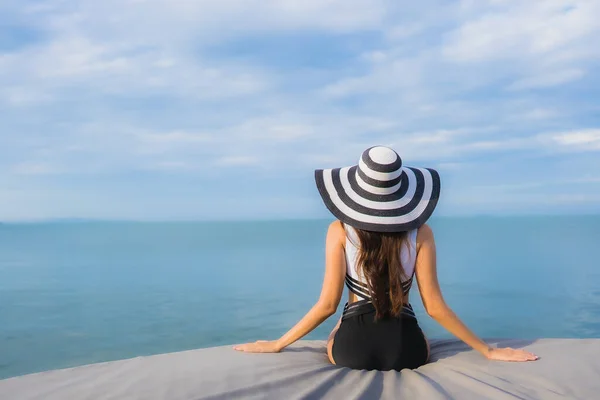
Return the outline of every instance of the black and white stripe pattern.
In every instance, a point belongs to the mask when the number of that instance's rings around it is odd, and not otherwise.
[[[351,303],[346,303],[343,310],[342,316],[342,320],[346,319],[350,317],[360,315],[366,313],[375,311],[374,305],[371,301],[365,300],[361,300]],[[410,303],[403,305],[401,313],[405,315],[416,319],[416,315]]]
[[[345,281],[349,290],[358,296],[359,300],[353,303],[346,303],[342,315],[342,319],[344,319],[354,315],[359,315],[365,312],[371,312],[374,308],[368,287],[365,283],[359,281],[346,274]],[[409,279],[402,283],[402,288],[404,295],[407,295],[412,285],[413,277],[412,275]],[[413,310],[410,304],[403,305],[402,313],[411,317],[416,318]]]
[[[360,229],[382,232],[398,232],[414,229],[425,223],[436,207],[440,192],[440,176],[434,169],[403,167],[401,159],[395,151],[387,147],[377,146],[364,151],[357,165],[343,168],[316,170],[315,177],[318,189],[328,209],[343,222]]]
[[[359,281],[346,274],[345,281],[347,286],[349,290],[358,296],[362,299],[367,300],[371,300],[368,287],[365,283]],[[413,277],[411,276],[410,278],[402,283],[402,290],[405,295],[407,295],[412,285]]]

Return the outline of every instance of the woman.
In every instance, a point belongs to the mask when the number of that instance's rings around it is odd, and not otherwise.
[[[236,346],[236,350],[248,352],[278,352],[303,337],[336,312],[343,292],[344,281],[350,292],[341,319],[328,338],[327,351],[330,363],[355,369],[398,370],[405,368],[417,368],[429,360],[429,346],[407,299],[415,274],[423,303],[428,314],[450,332],[489,359],[505,361],[529,361],[539,359],[536,355],[523,350],[508,348],[492,348],[470,331],[451,310],[443,299],[437,279],[435,242],[431,228],[425,223],[434,211],[440,194],[440,177],[434,169],[403,167],[401,159],[395,151],[387,147],[377,146],[364,151],[357,165],[344,168],[321,170],[315,172],[317,186],[326,206],[339,219],[329,226],[326,242],[326,269],[321,295],[314,307],[288,332],[276,341],[262,341]]]

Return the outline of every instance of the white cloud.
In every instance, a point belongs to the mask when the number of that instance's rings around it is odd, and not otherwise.
[[[176,143],[186,144],[193,143],[205,143],[213,141],[213,137],[206,133],[195,133],[183,131],[173,131],[162,133],[148,132],[135,132],[135,135],[143,142],[163,144]]]
[[[218,159],[215,164],[218,166],[232,166],[230,167],[243,166],[256,165],[260,164],[260,160],[256,157],[248,156],[229,156],[223,157]]]
[[[520,79],[512,84],[506,89],[511,90],[519,90],[535,88],[545,88],[559,85],[577,80],[581,78],[585,75],[585,71],[578,69],[569,69],[560,71],[547,73],[540,75]]]
[[[600,11],[600,4],[594,0],[541,0],[533,2],[525,2],[517,0],[509,0],[500,2],[483,2],[463,1],[464,13],[474,9],[480,12],[475,18],[469,18],[457,29],[448,35],[442,53],[451,60],[458,62],[477,62],[495,60],[539,57],[551,52],[566,49],[570,46],[579,46],[582,39],[592,40],[594,33],[600,31],[600,20],[596,17]],[[599,53],[593,48],[589,47],[581,57]]]
[[[62,172],[61,169],[54,165],[48,163],[40,162],[24,162],[12,166],[11,171],[18,175],[47,175],[58,174]]]
[[[512,79],[506,88],[511,91],[559,86],[584,78],[600,59],[600,51],[595,42],[600,30],[600,20],[594,16],[600,14],[600,3],[594,0],[543,0],[532,2],[510,0],[499,2],[483,2],[463,1],[465,19],[458,28],[447,34],[441,52],[447,62],[467,66],[480,66],[486,69],[489,82]]]
[[[0,90],[0,102],[4,100],[8,105],[16,107],[24,107],[46,102],[50,102],[54,99],[51,94],[37,89],[35,87],[27,86],[19,86],[15,87],[7,86]]]
[[[30,64],[35,75],[41,78],[52,78],[104,75],[130,73],[132,68],[131,61],[119,55],[119,49],[96,44],[82,37],[66,37],[48,44],[41,53],[29,54],[33,63]]]
[[[491,1],[446,2],[439,0],[403,4],[381,0],[280,1],[236,0],[215,1],[151,0],[144,1],[46,0],[31,8],[12,0],[0,5],[9,19],[44,32],[44,37],[0,55],[0,166],[25,181],[44,174],[120,174],[129,170],[206,177],[217,167],[224,175],[241,166],[253,167],[256,176],[280,174],[282,164],[288,173],[304,174],[312,168],[352,164],[364,148],[376,144],[393,145],[407,162],[438,166],[454,174],[478,169],[490,159],[527,153],[542,156],[600,150],[589,98],[556,90],[576,80],[594,89],[600,53],[595,42],[600,26],[597,0]],[[297,63],[278,55],[278,45],[287,54],[307,56]]]
[[[192,171],[196,169],[193,166],[186,162],[182,161],[160,161],[141,168],[143,169],[165,171],[174,171],[178,172],[183,171]]]
[[[517,119],[532,120],[545,120],[543,119],[551,120],[561,114],[557,111],[552,109],[539,107],[534,107],[534,108],[527,110],[521,112],[516,114]]]
[[[324,87],[322,93],[326,96],[336,98],[360,94],[374,94],[383,95],[392,93],[409,101],[419,99],[418,92],[413,88],[421,88],[423,81],[427,79],[425,65],[432,60],[431,55],[419,55],[415,57],[404,57],[393,52],[384,53],[380,51],[375,53],[371,52],[364,54],[360,57],[370,62],[368,75],[342,78]]]
[[[149,42],[166,46],[170,41],[173,48],[188,44],[192,39],[207,43],[219,41],[224,38],[252,33],[292,31],[310,29],[337,32],[345,32],[368,28],[377,28],[385,17],[387,6],[384,0],[334,0],[324,1],[308,0],[301,2],[290,0],[265,1],[253,0],[225,0],[221,1],[203,0],[194,1],[176,0],[121,1],[111,0],[100,2],[92,0],[80,0],[75,3],[71,2],[64,2],[49,12],[41,11],[36,15],[42,17],[51,16],[51,26],[63,30],[84,30],[94,37],[98,35],[114,39]]]
[[[477,185],[472,189],[486,191],[491,190],[501,192],[511,191],[522,192],[523,190],[543,188],[544,187],[553,187],[569,185],[591,184],[600,183],[600,176],[588,176],[586,177],[573,177],[569,179],[558,179],[539,181],[531,181],[515,183],[499,184]]]
[[[468,166],[466,165],[468,164],[457,162],[446,162],[442,163],[439,163],[435,166],[441,171],[455,171],[460,170]]]
[[[595,150],[600,150],[600,129],[587,129],[589,130],[575,131],[555,134],[550,137],[556,143],[566,148],[592,151]]]
[[[468,213],[473,211],[478,212],[487,209],[494,209],[500,212],[519,213],[525,211],[528,213],[547,213],[549,209],[556,211],[557,206],[563,206],[557,209],[564,211],[564,206],[593,206],[600,201],[600,195],[576,194],[565,194],[555,193],[551,194],[529,193],[523,193],[522,191],[509,193],[504,192],[484,193],[480,192],[474,193],[462,193],[458,195],[452,195],[452,200],[456,205],[460,205]],[[565,208],[569,211],[581,212],[579,209]]]
[[[100,94],[142,95],[167,94],[199,99],[216,99],[253,94],[262,91],[268,83],[266,78],[249,66],[240,65],[236,66],[223,63],[194,60],[180,54],[170,55],[161,50],[151,49],[137,49],[133,47],[107,44],[99,44],[83,37],[67,36],[60,36],[50,42],[14,54],[0,66],[0,76],[10,77],[11,92],[19,94],[26,100],[31,98],[22,94],[37,93],[37,98],[61,98],[75,85],[79,91],[86,91],[96,96]]]

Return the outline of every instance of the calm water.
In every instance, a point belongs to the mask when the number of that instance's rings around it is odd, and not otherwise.
[[[324,240],[328,221],[177,223],[95,223],[0,225],[0,378],[96,362],[262,339],[275,339],[298,321],[318,297],[323,274]],[[438,268],[442,289],[449,304],[467,324],[483,337],[600,337],[600,217],[546,217],[476,218],[438,218],[431,221],[438,244]],[[425,315],[415,284],[411,298],[426,334],[434,337],[450,337]],[[333,317],[308,337],[324,340],[336,321]]]

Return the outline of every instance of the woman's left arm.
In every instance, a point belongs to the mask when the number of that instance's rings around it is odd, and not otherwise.
[[[248,352],[278,352],[305,336],[336,312],[338,306],[342,295],[344,284],[344,280],[346,269],[344,247],[345,239],[346,235],[342,225],[338,220],[329,225],[326,242],[326,264],[324,280],[320,297],[318,301],[304,317],[291,329],[279,339],[275,341],[261,341],[235,346],[233,349]]]

